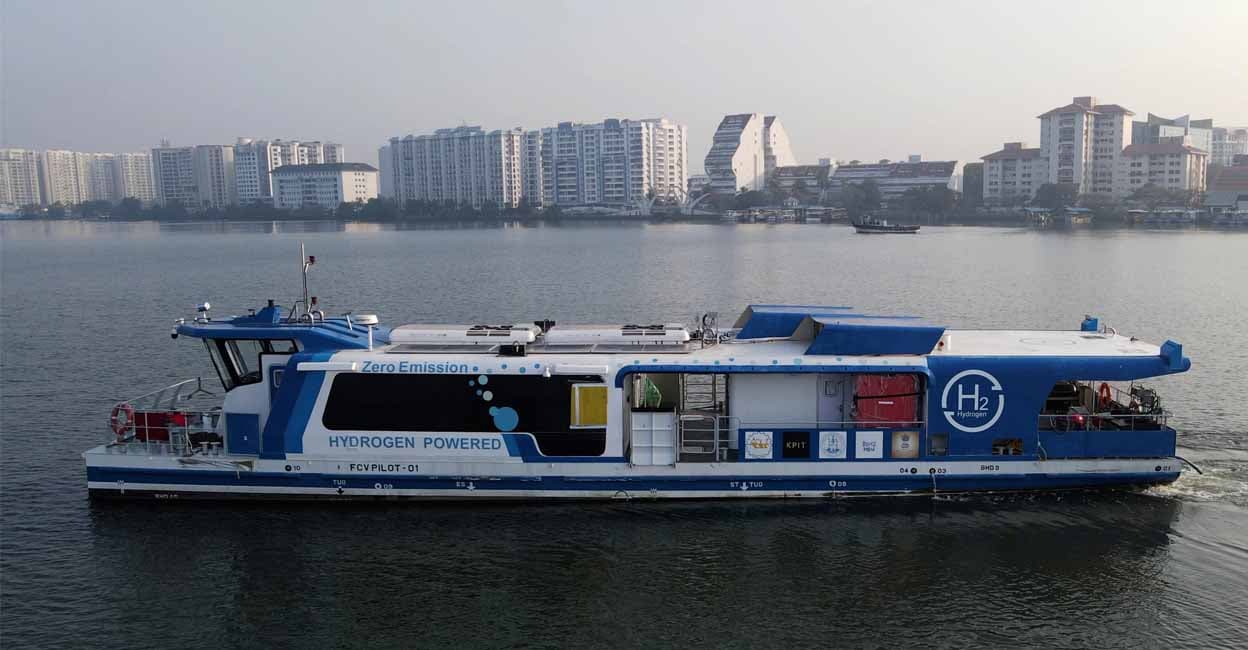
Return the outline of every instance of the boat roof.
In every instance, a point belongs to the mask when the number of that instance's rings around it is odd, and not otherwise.
[[[1096,319],[1087,317],[1079,330],[955,330],[911,316],[856,315],[849,306],[775,305],[751,304],[736,321],[737,329],[705,346],[679,325],[557,326],[544,333],[537,326],[508,326],[534,335],[523,353],[529,355],[599,354],[623,357],[678,356],[682,362],[775,363],[782,358],[797,363],[826,364],[832,356],[837,363],[852,364],[846,357],[882,362],[909,359],[921,364],[926,357],[1044,357],[1055,358],[1160,357],[1170,371],[1187,370],[1191,361],[1182,356],[1182,346],[1169,340],[1161,346],[1118,334],[1110,328],[1099,331]],[[177,333],[204,338],[249,339],[297,339],[306,351],[369,350],[369,330],[344,318],[325,319],[312,324],[283,318],[279,307],[269,307],[249,316],[179,323]],[[373,327],[374,352],[393,354],[449,354],[489,356],[515,353],[501,349],[518,341],[496,339],[493,335],[479,339],[440,341],[440,337],[402,336],[422,327],[435,334],[461,330],[466,326],[429,326]],[[562,328],[571,336],[567,342],[547,341],[545,334]]]

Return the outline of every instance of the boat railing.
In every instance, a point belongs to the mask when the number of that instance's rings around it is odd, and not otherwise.
[[[1091,410],[1081,407],[1073,407],[1071,413],[1062,415],[1052,414],[1041,414],[1038,419],[1039,431],[1109,431],[1124,430],[1155,431],[1167,428],[1170,413],[1161,409],[1152,413],[1117,412],[1113,410]]]
[[[224,419],[216,395],[203,387],[202,377],[182,381],[115,404],[109,416],[109,425],[116,438],[107,447],[110,451],[176,455],[182,456],[199,453],[211,455],[221,454],[224,437]]]

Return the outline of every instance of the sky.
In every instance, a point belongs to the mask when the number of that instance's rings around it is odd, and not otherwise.
[[[1039,142],[1039,114],[1085,94],[1136,112],[1213,118],[1215,125],[1248,126],[1248,0],[1214,0],[1188,4],[1152,1],[930,2],[815,0],[788,2],[683,1],[473,2],[262,0],[213,2],[0,0],[0,145],[90,151],[142,151],[167,139],[176,145],[233,143],[238,136],[343,142],[348,159],[373,163],[388,138],[467,124],[491,129],[532,128],[613,118],[667,117],[688,126],[690,172],[697,173],[723,114],[757,112],[780,116],[801,164],[821,158],[874,160],[920,154],[926,159],[973,161],[1010,141]]]

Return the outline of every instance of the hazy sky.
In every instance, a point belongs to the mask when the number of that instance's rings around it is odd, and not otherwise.
[[[1215,124],[1248,125],[1248,0],[1213,2],[911,2],[814,0],[803,2],[591,2],[239,1],[217,2],[1,0],[0,138],[5,146],[103,151],[144,150],[166,137],[176,144],[233,143],[237,136],[334,140],[346,145],[348,159],[376,162],[376,149],[390,137],[465,124],[496,128],[551,126],[558,122],[666,116],[690,127],[690,168],[698,172],[719,119],[724,113],[761,112],[781,116],[800,163],[822,157],[874,159],[919,153],[928,159],[974,160],[1011,140],[1038,141],[1038,114],[1085,94],[1144,113],[1214,118]]]

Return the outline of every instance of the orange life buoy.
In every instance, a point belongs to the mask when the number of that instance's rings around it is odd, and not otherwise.
[[[1112,402],[1112,390],[1109,384],[1105,382],[1102,382],[1099,387],[1098,392],[1099,402],[1102,407],[1108,407]]]
[[[110,426],[120,442],[125,439],[127,432],[133,430],[135,421],[135,409],[130,403],[118,403],[112,410],[110,417]]]

